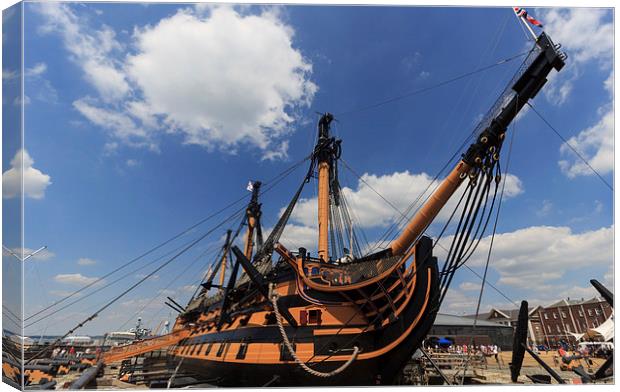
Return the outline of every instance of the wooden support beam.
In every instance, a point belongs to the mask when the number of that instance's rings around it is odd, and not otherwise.
[[[237,260],[236,263],[241,265],[250,279],[257,287],[260,293],[269,301],[269,289],[267,288],[267,284],[262,275],[254,266],[237,246],[233,246],[232,250],[235,255]],[[297,323],[293,316],[290,313],[287,308],[279,304],[279,310],[285,320],[292,326],[297,327]]]

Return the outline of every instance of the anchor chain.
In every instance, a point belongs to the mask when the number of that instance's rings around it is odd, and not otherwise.
[[[273,306],[274,312],[276,316],[277,325],[286,347],[293,359],[300,367],[313,376],[325,378],[332,377],[347,369],[357,358],[360,351],[359,347],[355,346],[352,356],[340,367],[330,372],[320,372],[311,368],[298,357],[285,331],[281,316],[279,311],[277,302],[278,296],[277,292],[274,289],[272,285],[270,288],[271,293],[270,296],[270,300]]]

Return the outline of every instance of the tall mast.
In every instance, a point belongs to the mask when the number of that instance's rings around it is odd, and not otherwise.
[[[437,215],[464,180],[469,175],[475,178],[477,172],[484,169],[483,164],[485,156],[492,155],[495,160],[499,159],[499,152],[508,126],[530,98],[534,98],[538,92],[546,82],[546,77],[554,67],[558,72],[564,65],[566,54],[559,52],[559,45],[555,45],[545,33],[541,33],[536,42],[539,51],[534,59],[512,87],[510,100],[500,108],[498,112],[494,113],[489,125],[479,134],[475,143],[471,145],[461,160],[418,212],[409,222],[399,237],[394,240],[389,247],[394,255],[403,254],[415,242]]]
[[[327,263],[329,259],[328,233],[329,221],[330,165],[331,151],[328,149],[320,149],[317,156],[318,160],[318,229],[319,233],[318,250],[318,257]],[[320,118],[318,125],[319,137],[317,147],[328,145],[329,137],[330,124],[333,119],[333,114],[327,113]]]
[[[226,266],[227,262],[227,258],[230,247],[230,239],[232,231],[231,230],[227,230],[226,239],[225,243],[222,257],[221,262],[220,273],[219,286],[222,288],[224,285]]]
[[[261,214],[260,207],[258,200],[259,191],[261,186],[261,182],[257,181],[252,183],[252,193],[251,200],[246,211],[247,221],[248,227],[245,238],[244,254],[248,260],[251,260],[252,258],[254,232],[256,228]]]

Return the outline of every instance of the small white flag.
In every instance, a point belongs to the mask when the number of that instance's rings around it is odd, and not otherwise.
[[[252,190],[253,192],[254,187],[252,182],[250,181],[249,181],[247,186],[246,189],[251,192]]]

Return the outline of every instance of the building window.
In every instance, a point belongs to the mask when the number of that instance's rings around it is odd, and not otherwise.
[[[592,309],[588,309],[588,315],[590,316],[594,315],[592,313]]]
[[[568,332],[570,332],[570,328],[568,324],[565,324],[565,330]]]
[[[212,342],[208,344],[204,354],[206,356],[208,356],[212,348],[213,344]]]
[[[553,316],[554,317],[552,318],[557,319],[557,315],[554,311]]]
[[[547,320],[550,318],[548,318],[548,314],[546,313],[544,313],[544,317],[546,321]]]
[[[563,318],[567,318],[566,314],[563,310],[561,313],[562,317]]]
[[[550,334],[551,332],[551,326],[549,325],[547,325],[547,329]]]
[[[583,317],[584,315],[582,311],[583,310],[578,310],[579,317]]]
[[[600,309],[596,308],[598,309],[595,309],[595,312],[597,316],[600,315]]]
[[[556,328],[558,333],[562,332],[561,331],[560,326],[556,324]]]

